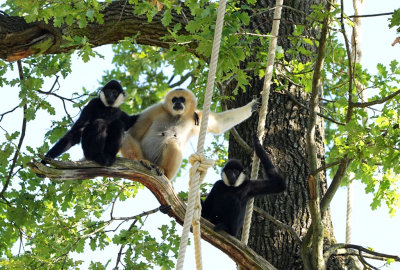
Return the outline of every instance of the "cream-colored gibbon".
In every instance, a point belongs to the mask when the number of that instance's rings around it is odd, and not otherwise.
[[[200,130],[199,123],[202,118],[202,111],[196,110],[197,106],[197,101],[194,94],[190,90],[184,89],[173,89],[166,94],[164,101],[151,106],[142,112],[139,116],[135,124],[125,135],[122,146],[121,151],[123,157],[135,160],[139,160],[148,169],[155,168],[160,176],[163,172],[168,179],[172,179],[179,169],[182,159],[182,153],[190,138],[199,134]],[[258,110],[259,104],[257,100],[253,100],[245,106],[219,113],[214,113],[210,112],[207,131],[217,135],[226,131],[250,117],[253,111]]]

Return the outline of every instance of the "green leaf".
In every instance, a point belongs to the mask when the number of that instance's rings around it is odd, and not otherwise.
[[[164,13],[162,18],[161,21],[164,26],[168,26],[171,22],[173,17],[171,14],[171,10],[170,9],[165,12]]]

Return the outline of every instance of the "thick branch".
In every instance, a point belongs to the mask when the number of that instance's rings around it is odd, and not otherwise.
[[[172,217],[182,226],[186,210],[186,206],[178,196],[175,190],[168,179],[163,176],[156,176],[155,172],[149,171],[138,162],[133,160],[118,158],[113,166],[109,167],[103,167],[92,161],[71,161],[65,162],[57,161],[41,156],[39,157],[43,159],[48,163],[57,168],[50,168],[35,160],[27,165],[35,172],[46,176],[55,180],[61,180],[74,179],[79,180],[90,179],[98,176],[123,178],[142,183],[153,193],[161,205],[171,205],[171,210],[168,215]],[[205,219],[201,219],[201,237],[225,253],[237,263],[247,269],[275,269],[273,266],[247,246],[243,245],[240,241],[224,232],[218,233],[213,230],[214,226]]]
[[[324,256],[326,260],[329,259],[330,256],[340,252],[340,249],[355,249],[361,252],[364,252],[368,254],[376,256],[378,258],[369,257],[369,258],[382,260],[380,259],[385,258],[385,259],[389,258],[393,259],[396,261],[400,262],[400,256],[381,253],[375,252],[363,247],[358,245],[348,244],[338,244],[331,246],[326,252],[325,250]]]
[[[169,34],[168,29],[172,29],[178,22],[185,26],[184,18],[173,10],[171,13],[173,17],[169,26],[164,26],[161,22],[163,11],[156,14],[151,22],[149,22],[146,15],[136,15],[134,12],[135,6],[131,4],[127,4],[124,8],[124,1],[114,1],[106,5],[102,13],[104,16],[104,23],[101,25],[96,22],[88,22],[87,27],[81,29],[76,22],[70,26],[64,24],[60,27],[54,27],[51,21],[47,24],[42,21],[27,24],[23,17],[12,17],[4,13],[0,13],[0,58],[13,61],[27,57],[31,55],[40,53],[53,54],[70,51],[76,48],[76,45],[66,45],[70,42],[63,38],[63,36],[71,37],[78,36],[86,36],[91,44],[95,47],[107,44],[114,44],[128,36],[132,37],[140,33],[137,37],[137,44],[152,45],[163,47],[168,47],[171,45],[165,42],[161,42],[160,38]],[[189,17],[191,13],[183,5],[182,9]],[[187,33],[184,27],[177,33],[180,35]]]

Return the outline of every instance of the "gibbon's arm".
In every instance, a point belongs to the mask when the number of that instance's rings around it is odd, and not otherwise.
[[[126,131],[136,123],[139,116],[140,115],[134,115],[130,116],[126,113],[123,111],[121,111],[121,113],[120,120],[124,123],[125,127],[125,131]]]
[[[244,106],[239,108],[233,109],[219,113],[210,112],[208,124],[207,131],[217,135],[221,134],[228,130],[247,119],[252,115],[252,112],[258,108],[258,100],[254,100]],[[202,117],[202,112],[197,112],[201,120]]]
[[[96,110],[97,104],[95,103],[102,102],[97,98],[90,101],[89,104],[84,107],[78,119],[74,124],[70,130],[50,149],[46,155],[48,157],[55,158],[68,150],[73,146],[79,143],[84,129],[89,122],[93,114],[93,111]]]
[[[152,106],[146,109],[138,115],[138,117],[134,127],[129,132],[134,138],[140,141],[152,124],[157,117],[166,113],[167,113],[163,108],[161,103]]]
[[[255,151],[261,162],[264,168],[265,173],[269,179],[265,180],[257,180],[249,181],[247,190],[248,192],[248,196],[253,197],[260,195],[263,195],[280,193],[286,190],[287,186],[285,181],[281,174],[277,170],[270,159],[268,155],[263,148],[258,139],[257,134],[253,134],[252,138]]]

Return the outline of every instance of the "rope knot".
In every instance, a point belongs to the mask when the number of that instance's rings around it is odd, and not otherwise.
[[[208,168],[214,165],[214,160],[210,159],[207,159],[205,155],[202,153],[197,153],[199,152],[192,154],[189,158],[189,162],[192,166],[190,169],[190,177],[189,186],[191,186],[191,182],[195,179],[195,177],[199,179],[199,184],[201,184],[206,175]],[[200,174],[196,175],[196,173],[197,172]]]

